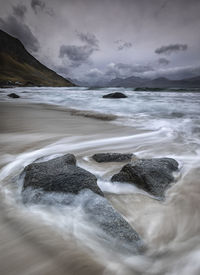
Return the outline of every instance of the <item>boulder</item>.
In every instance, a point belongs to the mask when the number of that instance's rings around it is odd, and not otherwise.
[[[54,205],[58,204],[74,206],[80,208],[85,214],[86,221],[97,229],[95,234],[100,234],[99,240],[105,244],[109,249],[113,249],[121,252],[130,254],[134,253],[138,254],[144,252],[144,245],[139,235],[128,223],[111,205],[104,197],[102,192],[97,185],[97,181],[96,177],[87,171],[81,168],[76,166],[76,160],[73,154],[67,154],[67,155],[43,162],[29,164],[24,170],[25,174],[22,193],[25,202],[38,203]]]
[[[20,96],[14,93],[10,93],[12,94],[8,94],[8,97],[15,98],[20,98]]]
[[[27,166],[24,171],[25,175],[22,193],[28,188],[35,189],[39,189],[40,191],[51,192],[57,192],[77,194],[84,189],[89,189],[100,196],[104,196],[97,184],[97,180],[95,176],[89,172],[81,168],[76,166],[76,160],[73,154],[67,154],[66,156],[60,157],[47,161],[39,163],[33,163]]]
[[[178,170],[178,165],[177,161],[171,158],[157,158],[153,159],[145,159],[137,160],[130,164],[125,165],[118,174],[113,175],[111,179],[112,182],[123,182],[130,183],[134,184],[140,188],[144,189],[146,191],[155,196],[163,197],[165,190],[169,187],[170,183],[174,181],[173,172]]]
[[[128,161],[132,159],[133,154],[130,154],[126,153],[128,154],[116,153],[97,153],[99,154],[94,154],[92,157],[95,161],[100,163],[105,162],[119,162]]]
[[[114,99],[117,98],[115,99],[122,98],[126,98],[128,97],[124,94],[119,92],[113,92],[115,93],[106,94],[108,95],[103,95],[103,98],[109,98]]]

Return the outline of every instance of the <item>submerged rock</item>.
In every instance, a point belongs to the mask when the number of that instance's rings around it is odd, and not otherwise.
[[[95,193],[99,195],[104,196],[97,184],[97,180],[95,176],[89,172],[81,168],[76,166],[76,160],[74,155],[68,154],[67,155],[50,160],[45,162],[37,163],[33,163],[27,166],[24,171],[25,175],[23,187],[23,192],[27,188],[38,189],[42,191],[49,192],[63,192],[67,193],[78,194],[81,190],[85,189],[89,189]]]
[[[155,196],[163,197],[165,190],[169,187],[170,183],[174,181],[173,172],[178,170],[178,165],[177,161],[171,158],[156,158],[154,159],[143,159],[135,161],[131,164],[125,165],[118,174],[113,175],[111,179],[112,182],[123,182],[132,183],[150,193]]]
[[[114,242],[115,249],[120,249],[127,252],[135,253],[139,253],[144,251],[145,247],[139,235],[130,225],[111,205],[105,198],[96,195],[86,194],[88,197],[83,205],[84,210],[87,215],[88,220],[91,221],[107,234],[111,237]]]
[[[100,163],[103,162],[119,162],[128,161],[132,159],[133,154],[129,154],[115,153],[97,153],[99,154],[94,154],[92,157],[95,161]]]
[[[103,95],[103,98],[126,98],[128,97],[124,94],[119,92],[114,92],[116,93],[112,93],[105,95]]]
[[[20,96],[14,93],[10,93],[12,94],[8,94],[8,97],[15,98],[20,98]]]

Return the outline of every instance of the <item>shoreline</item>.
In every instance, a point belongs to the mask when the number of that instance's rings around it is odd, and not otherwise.
[[[57,141],[65,137],[74,139],[79,139],[79,142],[89,140],[109,138],[124,137],[132,135],[138,132],[129,126],[117,125],[110,123],[110,116],[107,120],[101,113],[98,118],[97,113],[91,112],[87,112],[70,109],[66,109],[62,107],[45,104],[39,104],[15,102],[0,102],[0,114],[1,118],[0,125],[0,151],[1,155],[0,162],[1,167],[5,161],[1,161],[4,155],[11,154],[11,155],[21,153],[27,150],[33,150],[38,149]],[[106,151],[106,148],[102,147],[102,151]]]
[[[112,121],[118,118],[116,115],[108,114],[104,114],[99,112],[84,110],[80,110],[72,108],[66,108],[62,106],[57,105],[53,105],[41,103],[15,102],[10,102],[0,102],[0,113],[1,117],[0,128],[0,132],[3,133],[8,131],[11,132],[18,132],[29,130],[32,128],[32,132],[41,130],[42,131],[47,130],[48,126],[44,123],[49,122],[58,122],[60,126],[51,124],[48,130],[53,130],[54,127],[59,128],[59,132],[65,132],[61,126],[66,126],[66,122],[70,124],[70,127],[76,121],[81,123],[81,128],[79,132],[85,128],[82,127],[82,123],[87,125],[90,120],[90,125],[92,124],[93,127],[97,128],[104,125],[106,130],[110,128],[114,129],[118,128],[128,129],[132,129],[131,127],[120,125],[114,125],[106,122]],[[30,125],[31,121],[33,123],[31,128]],[[15,122],[16,126],[14,128],[13,125]],[[87,131],[83,131],[84,134]],[[40,125],[43,124],[43,127]],[[18,131],[15,130],[18,129]]]

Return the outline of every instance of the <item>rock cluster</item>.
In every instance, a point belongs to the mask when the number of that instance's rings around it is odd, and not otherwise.
[[[24,203],[54,204],[58,203],[62,205],[73,204],[78,201],[88,220],[98,228],[105,234],[105,240],[109,241],[110,239],[114,240],[115,248],[124,250],[129,253],[140,253],[144,251],[144,245],[139,235],[129,224],[110,204],[97,184],[97,178],[89,172],[77,166],[75,156],[71,154],[67,154],[63,156],[43,162],[35,162],[24,168],[24,179],[22,191],[22,197]],[[165,191],[174,179],[172,173],[178,169],[178,164],[175,160],[167,158],[157,159],[134,159],[132,154],[106,153],[102,154],[95,154],[92,158],[98,162],[107,162],[114,161],[118,162],[129,161],[130,163],[123,166],[120,172],[112,176],[111,181],[116,182],[125,182],[135,184],[151,194],[162,197]]]

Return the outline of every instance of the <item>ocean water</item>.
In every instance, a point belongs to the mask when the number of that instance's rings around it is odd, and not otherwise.
[[[6,152],[6,148],[1,150],[1,159],[2,167],[0,171],[2,206],[4,216],[10,217],[7,222],[2,218],[1,229],[9,225],[12,229],[14,223],[20,230],[19,234],[22,244],[28,246],[27,251],[34,246],[37,253],[41,254],[41,261],[36,264],[27,256],[32,268],[30,274],[46,274],[60,266],[63,270],[55,271],[59,274],[117,274],[121,275],[136,274],[149,274],[196,275],[200,274],[200,155],[200,92],[189,89],[183,92],[174,89],[158,92],[136,92],[132,89],[114,88],[97,89],[77,88],[31,88],[0,89],[0,101],[7,102],[50,104],[56,108],[82,110],[82,114],[91,112],[94,117],[97,112],[107,115],[115,115],[116,119],[104,123],[116,128],[114,132],[105,130],[101,121],[99,134],[91,131],[83,135],[70,136],[70,128],[67,134],[49,141],[49,133],[19,133],[5,134],[0,135],[1,140],[15,141],[17,146],[19,140],[30,138],[30,143],[18,153]],[[68,153],[74,153],[78,160],[78,165],[93,173],[97,176],[99,186],[105,193],[107,198],[116,209],[121,213],[140,235],[148,247],[147,254],[140,256],[132,255],[128,257],[112,250],[108,250],[103,244],[103,238],[96,228],[88,224],[81,210],[81,198],[78,207],[68,207],[62,208],[58,205],[54,207],[36,206],[25,207],[20,200],[21,183],[18,176],[26,165],[40,158],[45,160]],[[143,191],[132,185],[114,184],[110,182],[111,175],[120,169],[123,164],[98,164],[91,160],[90,156],[97,152],[132,152],[139,158],[172,157],[178,161],[180,170],[175,176],[178,181],[167,191],[165,201],[159,201]],[[103,99],[102,95],[118,90],[129,96],[124,99]],[[53,255],[60,251],[57,263],[53,263],[49,266],[44,258],[44,250]],[[13,241],[8,245],[4,244],[10,256],[16,241],[16,236],[12,233]],[[12,99],[7,96],[11,91],[20,95],[20,99]],[[37,146],[32,146],[32,140],[37,140]],[[16,263],[6,273],[10,274]],[[53,249],[49,243],[49,239],[54,244]],[[24,275],[29,274],[24,267]],[[35,270],[36,265],[39,271]]]

